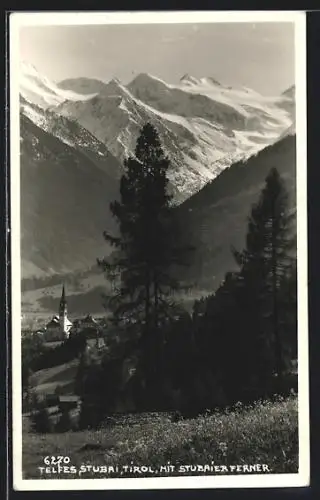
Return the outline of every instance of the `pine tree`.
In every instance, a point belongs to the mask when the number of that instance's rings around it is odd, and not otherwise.
[[[187,263],[187,249],[179,246],[177,232],[172,215],[171,198],[168,192],[168,179],[167,174],[170,163],[162,148],[157,131],[151,124],[147,123],[142,129],[137,141],[134,157],[129,157],[125,162],[125,172],[120,181],[120,201],[114,201],[110,206],[111,212],[118,222],[120,234],[117,238],[105,232],[104,237],[116,250],[110,258],[98,262],[113,283],[113,294],[107,302],[113,313],[113,320],[118,324],[124,324],[129,328],[140,331],[140,348],[144,355],[143,368],[145,377],[150,381],[160,377],[159,373],[164,343],[161,333],[163,324],[175,305],[172,299],[172,292],[179,288],[179,283],[174,279],[172,271],[173,266]]]
[[[265,182],[265,186],[258,201],[252,208],[248,223],[248,229],[246,241],[246,248],[241,252],[234,251],[234,255],[240,267],[239,280],[242,280],[242,301],[243,309],[247,311],[246,319],[247,323],[246,327],[252,334],[251,341],[255,343],[256,360],[260,374],[265,380],[274,371],[277,376],[279,389],[282,384],[282,379],[285,368],[284,343],[282,336],[283,295],[281,291],[284,283],[292,266],[295,240],[292,234],[294,213],[289,211],[288,196],[284,183],[277,170],[273,168],[268,175]]]

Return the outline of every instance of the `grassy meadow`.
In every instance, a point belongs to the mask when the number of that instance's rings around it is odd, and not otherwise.
[[[281,473],[298,473],[298,405],[296,396],[274,402],[260,402],[250,407],[244,407],[239,403],[234,409],[222,413],[218,412],[188,420],[174,421],[166,414],[144,415],[129,415],[111,424],[106,422],[100,429],[56,434],[34,434],[28,431],[26,423],[23,435],[23,471],[25,479],[56,479],[116,477],[130,477],[165,476],[170,474],[164,467],[169,463],[173,466],[170,471],[171,475],[231,474],[247,472],[263,472],[261,469],[244,470],[243,465],[265,464],[264,472]],[[67,468],[59,472],[53,472],[54,465],[49,466],[50,472],[38,469],[46,466],[43,459],[48,456],[66,456],[71,458]],[[191,470],[185,465],[209,465],[211,470]],[[129,466],[136,466],[136,471],[131,470]],[[215,466],[221,466],[215,470],[212,465],[213,461]],[[142,466],[146,467],[149,471],[143,471]],[[94,470],[91,468],[86,465],[96,466]]]

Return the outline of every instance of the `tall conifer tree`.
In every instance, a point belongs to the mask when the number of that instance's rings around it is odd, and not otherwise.
[[[124,324],[140,333],[141,342],[140,347],[143,352],[148,374],[145,376],[150,380],[160,377],[159,370],[164,342],[161,325],[166,317],[170,316],[173,310],[172,291],[179,289],[179,283],[173,278],[172,271],[174,266],[187,263],[187,249],[179,247],[179,239],[172,215],[171,197],[168,193],[168,179],[167,175],[170,163],[162,148],[157,131],[151,124],[147,123],[142,129],[137,141],[134,157],[129,157],[125,162],[125,172],[120,181],[120,201],[115,201],[109,206],[119,225],[120,235],[115,237],[105,233],[105,238],[116,250],[110,258],[98,262],[114,283],[113,296],[109,297],[108,303],[113,313],[113,318],[116,323]]]
[[[284,297],[282,292],[283,286],[294,263],[294,251],[295,239],[292,234],[294,213],[289,210],[288,195],[283,182],[277,170],[273,167],[267,177],[264,188],[257,203],[252,208],[248,223],[248,229],[246,241],[246,248],[241,252],[234,251],[235,258],[240,266],[239,278],[242,282],[242,299],[244,308],[247,312],[247,329],[252,331],[252,341],[257,343],[255,351],[261,354],[261,358],[257,357],[258,363],[264,376],[273,372],[277,374],[280,388],[285,367],[284,351],[282,333],[282,320]]]

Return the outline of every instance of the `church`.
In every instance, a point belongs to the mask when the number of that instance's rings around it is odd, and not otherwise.
[[[96,338],[101,336],[101,325],[91,314],[87,314],[84,318],[74,320],[73,322],[69,320],[68,315],[67,303],[65,290],[65,286],[63,284],[59,308],[59,314],[53,316],[51,320],[46,324],[44,328],[38,331],[39,334],[43,335],[45,342],[55,342],[62,341],[70,337],[70,335],[78,334],[81,332],[85,332],[87,338]]]
[[[44,337],[47,342],[64,340],[69,337],[71,328],[72,328],[73,324],[68,318],[67,313],[67,303],[65,293],[65,286],[63,285],[59,308],[59,316],[55,315],[51,320],[46,326],[44,334]]]

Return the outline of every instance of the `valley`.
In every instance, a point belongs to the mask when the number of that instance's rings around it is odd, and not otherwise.
[[[176,218],[185,227],[185,237],[196,245],[194,264],[180,278],[189,283],[190,293],[181,298],[186,304],[202,294],[216,289],[226,272],[234,267],[230,246],[240,247],[244,244],[246,218],[269,169],[275,165],[286,179],[294,201],[295,161],[295,86],[277,96],[263,96],[251,89],[224,86],[211,77],[198,78],[185,74],[176,85],[142,72],[126,85],[115,78],[107,82],[83,77],[55,83],[40,74],[34,67],[24,63],[21,69],[20,102],[21,122],[20,128],[21,194],[22,311],[28,318],[51,314],[56,311],[62,279],[68,283],[70,306],[76,315],[85,307],[98,314],[102,312],[101,295],[109,286],[100,270],[95,267],[96,259],[109,254],[111,250],[103,237],[103,231],[117,231],[109,209],[110,202],[118,197],[120,179],[125,158],[134,154],[135,141],[143,124],[149,121],[156,127],[171,162],[169,190],[173,193]]]

